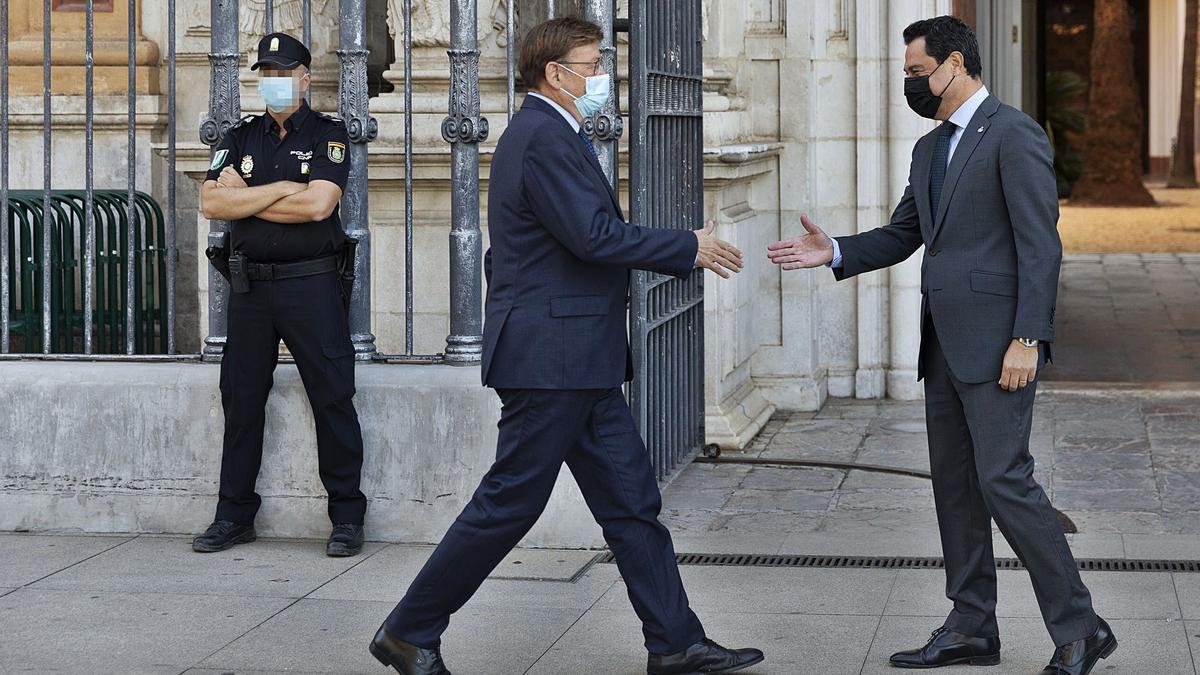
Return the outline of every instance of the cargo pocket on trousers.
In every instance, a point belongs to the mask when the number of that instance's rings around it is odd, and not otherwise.
[[[322,345],[322,352],[325,358],[324,368],[325,374],[325,381],[324,385],[314,398],[314,404],[323,405],[351,398],[355,395],[355,369],[354,349],[351,342],[347,341],[343,343],[331,345]]]

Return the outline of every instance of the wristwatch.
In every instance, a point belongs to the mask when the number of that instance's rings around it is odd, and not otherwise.
[[[1019,343],[1028,348],[1035,348],[1040,344],[1040,340],[1036,339],[1026,338],[1016,338]]]

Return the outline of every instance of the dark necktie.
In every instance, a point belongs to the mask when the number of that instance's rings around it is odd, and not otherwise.
[[[582,127],[579,128],[578,135],[583,141],[585,145],[593,155],[598,159],[598,155],[594,146],[589,137]]]
[[[930,174],[930,191],[932,212],[936,218],[938,210],[942,191],[946,175],[951,138],[957,127],[953,123],[946,121],[941,125],[932,158],[932,164]]]

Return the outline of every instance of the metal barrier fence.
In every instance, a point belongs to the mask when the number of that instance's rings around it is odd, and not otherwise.
[[[9,295],[9,335],[21,341],[11,352],[44,352],[45,307],[50,309],[50,353],[81,353],[85,331],[90,330],[92,337],[91,354],[121,354],[132,336],[135,354],[168,354],[167,275],[167,252],[164,215],[159,205],[145,193],[135,193],[134,221],[128,218],[125,192],[110,190],[93,190],[91,211],[87,210],[88,195],[81,191],[54,191],[50,196],[51,221],[44,224],[43,197],[41,191],[10,191],[8,203],[9,226],[3,233],[9,250],[15,254],[6,272]],[[42,285],[44,259],[37,254],[45,250],[49,231],[50,289],[48,301],[43,298],[46,287]],[[87,253],[87,222],[95,224],[91,234],[92,279],[80,268]],[[83,289],[88,281],[93,293],[92,311],[84,311]],[[125,281],[131,273],[134,280],[133,305],[127,304]],[[136,252],[133,258],[126,257],[129,250]],[[132,325],[133,335],[126,335]]]
[[[43,354],[73,350],[74,312],[55,311],[55,275],[65,260],[55,258],[55,242],[61,243],[60,256],[69,240],[62,233],[75,222],[66,212],[82,216],[82,233],[77,245],[82,251],[82,297],[79,304],[83,355],[109,352],[113,335],[119,335],[119,352],[129,356],[149,351],[156,337],[138,329],[139,301],[151,296],[165,300],[165,320],[159,324],[164,334],[164,353],[175,354],[176,211],[175,72],[175,0],[166,0],[169,25],[166,63],[168,74],[168,169],[167,208],[162,217],[164,233],[153,243],[166,251],[163,276],[153,275],[163,288],[151,294],[142,289],[137,264],[120,264],[120,288],[110,285],[106,270],[111,269],[109,252],[101,263],[105,284],[98,290],[97,260],[99,244],[109,245],[107,230],[98,243],[96,213],[104,211],[119,221],[122,210],[125,224],[137,223],[147,200],[140,200],[137,192],[136,71],[137,2],[128,2],[127,182],[122,198],[109,190],[99,194],[94,187],[94,34],[95,0],[85,0],[86,35],[83,47],[85,59],[85,147],[83,191],[56,198],[52,182],[52,2],[42,2],[43,54],[43,177],[41,193],[16,193],[20,212],[27,214],[40,205],[41,216],[32,221],[37,230],[36,249],[28,252],[31,261],[36,256],[39,280],[20,276],[19,292],[37,291],[30,296],[40,302],[40,312],[18,304],[26,312],[18,321],[26,331],[35,316],[41,321],[35,341]],[[9,158],[9,0],[0,0],[0,151],[0,223],[8,233],[14,226],[15,213],[10,213]],[[10,353],[15,269],[9,236],[0,236],[0,353]],[[112,326],[103,321],[85,320],[81,317],[106,316],[114,293],[124,295],[123,326]],[[136,261],[138,236],[126,236],[120,239],[122,261]],[[75,286],[60,278],[58,286],[65,292]],[[97,330],[102,346],[97,349]]]

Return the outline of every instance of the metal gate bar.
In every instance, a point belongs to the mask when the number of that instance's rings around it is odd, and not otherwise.
[[[9,227],[8,193],[9,189],[9,36],[9,0],[0,0],[0,128],[0,226],[6,231]],[[9,282],[10,256],[7,231],[0,238],[0,353],[8,353],[10,348],[9,327],[10,321],[9,310],[10,290]]]
[[[42,246],[42,270],[41,281],[43,290],[42,323],[42,339],[43,353],[50,353],[51,337],[51,301],[49,289],[51,288],[50,217],[51,165],[52,161],[51,128],[51,2],[43,2],[43,9],[43,154],[43,175],[42,220],[43,231]]]
[[[685,230],[699,229],[703,219],[703,183],[700,18],[700,0],[682,0],[666,3],[649,0],[632,0],[630,8],[630,96],[631,100],[630,187],[632,222],[645,226]],[[631,291],[631,336],[635,373],[630,389],[631,406],[660,480],[665,479],[701,448],[704,440],[703,395],[703,276],[698,270],[684,280],[646,272],[635,273]],[[663,175],[660,167],[673,167],[671,174]]]

